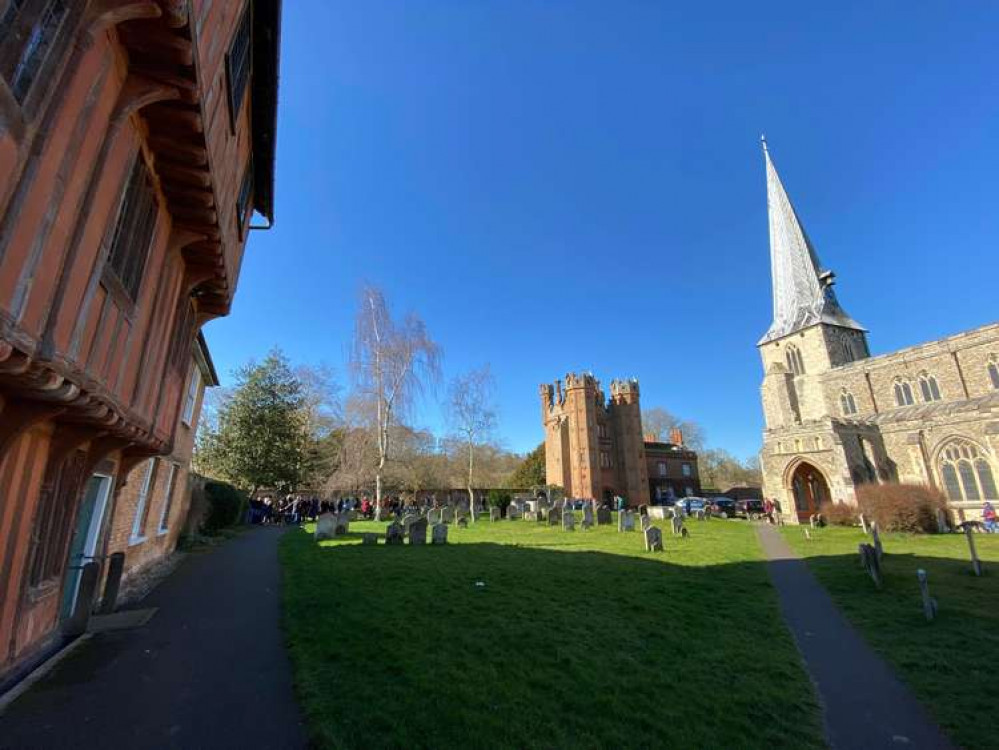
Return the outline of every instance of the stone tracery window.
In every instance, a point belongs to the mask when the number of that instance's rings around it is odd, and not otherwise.
[[[991,355],[987,367],[988,372],[991,383],[993,389],[999,390],[999,362],[997,359],[996,355]]]
[[[795,375],[799,375],[804,374],[805,370],[802,356],[800,350],[794,345],[792,344],[787,347],[786,354],[786,358],[789,369]]]
[[[845,388],[841,390],[840,398],[841,410],[844,416],[849,416],[857,414],[857,408],[855,399],[852,393]]]
[[[936,377],[923,371],[919,377],[919,384],[923,401],[928,402],[937,401],[941,400],[941,394]]]
[[[898,377],[894,383],[894,393],[896,405],[900,407],[914,404],[913,392],[910,383]]]
[[[993,472],[990,463],[977,446],[967,440],[955,439],[941,451],[939,459],[940,472],[948,499],[954,502],[966,501],[995,500],[999,498]]]

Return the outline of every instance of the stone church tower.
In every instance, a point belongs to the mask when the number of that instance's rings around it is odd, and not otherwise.
[[[758,344],[765,372],[761,392],[766,427],[761,455],[765,496],[778,499],[788,521],[804,521],[826,501],[855,502],[855,487],[868,482],[901,482],[933,484],[945,492],[957,516],[977,516],[984,500],[996,498],[996,458],[999,451],[999,325],[994,324],[929,343],[871,358],[865,329],[844,311],[833,292],[834,273],[821,267],[815,251],[785,191],[764,141],[773,297],[773,323]]]

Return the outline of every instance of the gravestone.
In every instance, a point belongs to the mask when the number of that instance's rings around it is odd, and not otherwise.
[[[646,504],[641,504],[643,505],[639,505],[638,511],[640,513],[638,514],[643,516],[648,515],[648,510],[649,506]]]
[[[499,507],[494,507],[489,508],[489,515],[490,521],[499,521],[501,518],[501,511]]]
[[[582,523],[585,529],[592,526],[594,521],[594,516],[593,507],[591,503],[588,502],[583,505],[582,516]]]
[[[862,566],[867,572],[878,589],[880,589],[882,584],[880,564],[879,558],[875,549],[872,545],[861,543],[858,547]]]
[[[652,518],[657,519],[666,519],[666,511],[667,509],[663,506],[650,506],[647,510],[647,515]]]
[[[575,519],[574,512],[570,510],[565,510],[562,515],[562,527],[563,531],[575,531]]]
[[[447,543],[448,528],[447,524],[439,523],[432,526],[432,544],[437,545]]]
[[[643,532],[647,530],[651,527],[651,518],[646,515],[641,515],[640,518],[641,529]]]
[[[403,527],[405,533],[408,533],[411,525],[417,521],[420,517],[413,514],[407,514],[403,516],[401,523]],[[427,519],[421,519],[425,521]]]
[[[924,614],[927,620],[931,621],[935,618],[938,608],[936,600],[930,596],[928,585],[928,578],[925,570],[917,569],[917,579],[919,583],[922,599]]]
[[[683,519],[679,516],[674,516],[671,520],[671,527],[673,535],[681,535],[684,529]]]
[[[395,521],[387,526],[385,531],[386,545],[400,545],[404,543],[404,531],[402,525]]]
[[[869,534],[869,529],[865,515],[862,512],[859,516],[859,519],[862,530],[865,535]]]
[[[440,509],[430,509],[427,513],[427,520],[430,525],[434,525],[438,524],[442,522],[442,514]]]
[[[533,511],[525,511],[522,518],[526,521],[537,521],[537,513]]]
[[[410,524],[408,531],[411,545],[425,545],[427,540],[428,523],[426,519],[422,517]]]
[[[651,526],[644,531],[645,547],[647,552],[663,551],[663,543],[661,530],[657,527]]]
[[[448,506],[441,509],[441,522],[446,523],[451,523],[455,521],[454,508]]]
[[[346,535],[349,531],[350,515],[351,515],[349,511],[344,511],[336,515],[336,531],[337,535]]]
[[[523,511],[516,505],[511,504],[507,510],[507,516],[508,520],[517,520],[521,519],[523,515]]]
[[[635,525],[634,512],[629,510],[623,510],[619,512],[618,521],[618,528],[619,532],[634,531]]]
[[[806,539],[806,540],[811,541],[812,539],[810,532],[808,528],[804,528],[804,535]]]
[[[875,520],[870,526],[873,543],[873,547],[877,556],[879,565],[883,558],[883,549],[880,537],[878,524]]]
[[[597,525],[608,525],[612,524],[612,514],[610,509],[604,506],[602,506],[597,509],[596,517]]]
[[[467,529],[468,525],[468,519],[466,515],[461,515],[456,523],[459,528]]]
[[[973,535],[973,530],[971,525],[965,525],[964,530],[969,548],[970,555],[972,563],[972,570],[976,576],[982,576],[982,568],[981,563],[978,557]]]
[[[548,511],[548,526],[555,526],[559,525],[561,513],[558,509],[553,508]]]
[[[697,510],[695,513],[695,518],[700,521],[704,521],[705,519],[705,514],[704,510]]]
[[[950,525],[949,525],[946,512],[942,508],[938,508],[936,512],[937,533],[950,533]]]
[[[366,532],[362,534],[362,544],[370,544],[377,545],[378,534],[371,532]]]
[[[337,517],[331,513],[323,513],[318,518],[315,533],[315,541],[321,541],[335,538],[337,533],[336,524]]]

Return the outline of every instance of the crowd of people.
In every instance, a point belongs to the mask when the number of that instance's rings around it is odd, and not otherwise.
[[[290,494],[276,499],[269,495],[257,498],[252,498],[249,502],[247,521],[252,524],[297,524],[307,521],[314,521],[323,513],[358,509],[368,500],[359,501],[355,498],[342,498],[335,500],[322,500],[316,497],[301,497]]]

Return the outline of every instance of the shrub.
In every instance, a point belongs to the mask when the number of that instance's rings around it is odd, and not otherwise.
[[[826,502],[821,505],[820,511],[826,523],[833,525],[846,526],[853,526],[858,524],[858,516],[861,511],[857,506],[842,502]]]
[[[946,509],[946,499],[939,490],[925,485],[909,484],[864,484],[857,489],[857,498],[860,509],[868,519],[876,521],[882,530],[891,531],[920,532],[930,533],[936,530],[936,514],[938,509]]]
[[[500,508],[501,514],[506,516],[506,509],[511,502],[512,496],[508,491],[496,489],[492,489],[487,493],[486,500],[487,505],[491,507],[496,507]]]
[[[240,523],[244,517],[248,500],[245,494],[230,484],[217,481],[206,481],[204,487],[204,493],[207,503],[207,507],[200,528],[201,534],[214,535],[220,533],[223,529]]]

